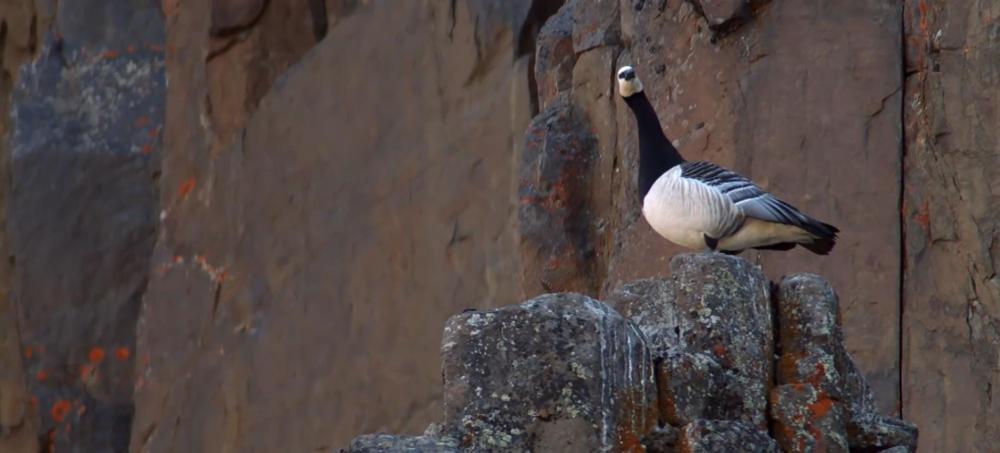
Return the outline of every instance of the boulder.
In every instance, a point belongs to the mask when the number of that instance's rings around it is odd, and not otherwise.
[[[698,418],[742,419],[766,430],[767,393],[772,377],[773,339],[769,283],[758,268],[741,258],[712,253],[676,255],[671,262],[673,278],[640,280],[621,287],[609,296],[609,304],[634,321],[649,339],[650,348],[658,361],[659,391],[664,416],[672,423],[679,424]]]
[[[459,440],[461,449],[479,450],[588,451],[632,451],[641,448],[640,440],[656,426],[656,400],[651,356],[639,329],[606,305],[582,295],[572,294],[550,294],[537,297],[522,304],[485,311],[472,311],[453,316],[447,323],[442,346],[445,418],[443,433]]]
[[[520,169],[519,190],[519,250],[521,258],[521,292],[528,296],[548,292],[570,291],[591,294],[596,292],[597,284],[595,277],[593,234],[589,213],[590,206],[587,188],[591,182],[590,171],[596,152],[596,142],[587,118],[564,93],[559,95],[537,116],[532,120],[525,134],[525,145]]]
[[[787,276],[779,283],[777,292],[779,335],[782,353],[778,368],[779,383],[790,384],[777,387],[772,392],[773,420],[782,428],[775,433],[784,448],[799,451],[824,445],[844,451],[848,447],[840,440],[844,436],[851,449],[882,449],[897,446],[916,447],[917,429],[910,423],[878,414],[873,391],[845,349],[839,317],[838,297],[831,284],[818,275],[802,273]],[[802,407],[813,408],[806,419]],[[816,415],[818,411],[830,416]]]

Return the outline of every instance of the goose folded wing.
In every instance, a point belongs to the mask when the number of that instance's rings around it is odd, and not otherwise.
[[[734,172],[709,162],[693,162],[684,166],[682,177],[698,180],[716,189],[732,201],[741,211],[745,216],[765,221],[796,226],[818,236],[826,236],[836,234],[836,229],[810,218],[802,213],[796,208],[763,190],[750,180]]]

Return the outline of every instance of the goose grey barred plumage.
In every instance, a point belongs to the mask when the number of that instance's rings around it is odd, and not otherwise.
[[[788,250],[800,245],[817,254],[827,255],[835,244],[839,229],[809,216],[764,190],[743,176],[710,162],[686,162],[664,134],[655,111],[643,92],[643,86],[632,67],[626,66],[618,70],[619,93],[632,110],[637,122],[640,152],[638,189],[643,200],[643,215],[656,232],[672,242],[692,249],[705,248],[730,253],[738,253],[746,249]]]

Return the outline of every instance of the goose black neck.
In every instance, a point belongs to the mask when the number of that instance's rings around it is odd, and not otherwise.
[[[684,162],[683,158],[664,133],[656,113],[644,92],[641,91],[624,99],[626,104],[630,107],[636,118],[639,137],[640,156],[639,161],[639,175],[638,182],[640,194],[640,199],[644,198],[656,180],[664,173],[673,167]]]

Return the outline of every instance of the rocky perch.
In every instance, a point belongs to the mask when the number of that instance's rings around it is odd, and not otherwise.
[[[454,315],[446,324],[442,348],[445,414],[441,425],[433,424],[423,436],[365,435],[354,439],[347,452],[582,451],[714,452],[721,451],[828,451],[915,451],[918,429],[912,424],[875,413],[872,391],[844,349],[836,294],[828,282],[814,274],[792,274],[773,287],[760,270],[741,258],[717,254],[684,254],[671,260],[672,277],[631,282],[615,291],[605,303],[575,293],[545,294],[518,305]]]

